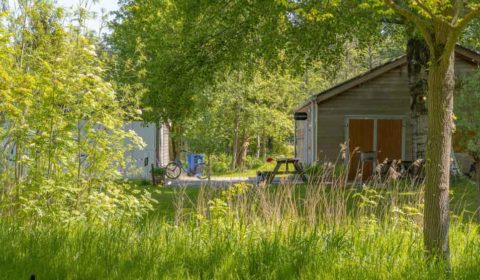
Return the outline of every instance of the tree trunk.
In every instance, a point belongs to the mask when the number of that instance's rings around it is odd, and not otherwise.
[[[236,159],[237,159],[236,166],[238,168],[243,168],[248,152],[249,142],[249,138],[245,131],[243,131],[241,139],[242,139],[241,144],[241,146],[239,146],[238,153]]]
[[[424,217],[424,242],[425,248],[428,254],[435,259],[442,258],[448,262],[450,258],[449,245],[449,189],[452,134],[453,120],[453,96],[455,83],[454,76],[454,52],[453,49],[448,53],[439,51],[431,61],[432,62],[429,70],[428,83],[429,90],[427,102],[428,104],[428,136],[426,170],[425,202]]]
[[[413,128],[413,155],[414,159],[425,159],[426,153],[427,136],[428,126],[427,111],[425,102],[425,98],[427,94],[428,86],[428,68],[429,54],[428,47],[424,39],[419,38],[412,34],[408,41],[407,46],[408,75],[409,81],[409,87],[411,99],[411,113]]]
[[[181,133],[181,127],[177,125],[172,124],[167,127],[169,127],[170,149],[171,152],[169,153],[170,157],[170,160],[175,160],[180,157],[179,156],[181,148],[181,143],[180,139]]]
[[[259,131],[257,134],[257,140],[256,155],[256,159],[259,159],[260,158],[261,150],[261,136]]]
[[[238,151],[238,135],[240,118],[239,115],[239,105],[237,104],[235,112],[234,125],[234,131],[232,147],[232,156],[231,169],[234,170],[236,169],[237,165],[236,166],[237,161]]]
[[[263,136],[263,159],[266,160],[267,158],[268,147],[267,146],[267,137],[264,131]]]

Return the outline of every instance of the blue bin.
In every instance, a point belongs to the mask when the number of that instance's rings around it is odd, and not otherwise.
[[[202,154],[187,154],[187,158],[188,168],[187,170],[189,174],[196,175],[202,175],[200,174],[195,174],[195,170],[198,165],[202,163],[204,163],[204,157],[206,157]]]

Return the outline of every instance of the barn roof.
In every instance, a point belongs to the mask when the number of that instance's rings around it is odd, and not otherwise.
[[[314,95],[295,110],[298,111],[304,108],[313,102],[319,103],[329,99],[348,90],[374,79],[379,76],[396,68],[405,65],[407,62],[406,54],[402,56],[376,67],[364,73],[332,87],[319,93]],[[480,53],[457,44],[455,51],[456,55],[473,64],[480,64]]]

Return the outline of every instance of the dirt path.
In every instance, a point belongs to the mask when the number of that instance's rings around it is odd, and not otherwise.
[[[257,184],[257,177],[212,177],[210,180],[210,185],[217,187],[224,187],[239,183]],[[197,187],[208,184],[209,180],[202,180],[195,177],[182,176],[175,180],[167,180],[166,185],[170,186],[187,187]],[[275,178],[271,184],[279,184],[287,182],[287,181],[291,183],[294,180],[283,178]]]

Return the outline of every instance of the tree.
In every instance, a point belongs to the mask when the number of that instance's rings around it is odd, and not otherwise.
[[[214,73],[213,69],[209,69],[206,59],[207,53],[192,47],[193,42],[201,40],[203,35],[198,29],[192,30],[199,18],[192,15],[192,11],[182,9],[180,5],[188,5],[181,1],[159,0],[140,0],[136,1],[124,1],[114,20],[111,25],[113,31],[107,40],[115,58],[113,76],[120,87],[122,95],[137,95],[143,110],[143,120],[147,122],[164,123],[170,130],[172,152],[171,157],[176,158],[180,150],[181,136],[195,109],[195,97],[206,81],[204,72]]]
[[[476,167],[476,172],[475,172],[477,188],[477,199],[478,203],[477,214],[477,220],[480,221],[480,139],[480,110],[480,93],[478,90],[480,86],[480,72],[478,71],[462,80],[460,93],[457,97],[455,104],[455,114],[457,118],[456,125],[456,129],[455,133],[459,135],[460,144],[462,148],[472,156],[475,161]]]
[[[226,3],[218,3],[214,1],[203,1],[195,2],[178,0],[168,2],[176,14],[170,20],[177,18],[177,25],[180,21],[182,38],[190,38],[180,45],[187,55],[180,55],[179,65],[187,65],[181,69],[194,69],[202,79],[226,67],[251,69],[259,57],[265,59],[267,65],[281,65],[287,68],[304,70],[306,66],[320,59],[324,65],[329,65],[344,54],[343,49],[339,47],[355,38],[366,39],[371,42],[377,37],[368,35],[380,30],[387,20],[385,18],[394,14],[385,11],[385,7],[391,8],[394,13],[402,17],[417,30],[428,49],[428,77],[427,112],[428,116],[427,173],[425,196],[425,219],[424,223],[425,247],[431,256],[449,258],[448,231],[448,198],[454,81],[453,64],[453,54],[454,48],[464,30],[480,13],[477,4],[465,4],[462,0],[440,1],[426,1],[416,0],[396,1],[392,0],[376,1],[272,1],[267,4],[262,1],[238,1]],[[420,75],[412,74],[411,88],[415,86]],[[200,85],[189,82],[188,86],[182,83],[182,87],[193,88]],[[352,30],[352,25],[360,25],[363,27]],[[181,73],[173,71],[176,75]]]
[[[55,7],[50,1],[18,1],[18,10],[12,10],[6,21],[11,32],[0,35],[0,61],[5,63],[0,66],[0,78],[2,82],[0,88],[0,191],[0,216],[18,216],[26,214],[27,218],[60,220],[66,222],[88,219],[94,222],[110,218],[140,214],[149,204],[148,200],[141,199],[145,206],[115,180],[121,178],[120,172],[125,165],[125,152],[129,146],[137,146],[140,141],[136,135],[123,129],[124,120],[130,116],[122,109],[121,103],[116,97],[112,86],[105,78],[106,69],[94,41],[85,30],[82,9],[67,17],[63,9]],[[129,208],[140,212],[123,211]]]
[[[123,85],[140,85],[145,90],[141,98],[145,121],[164,122],[173,130],[174,157],[178,148],[180,138],[185,128],[195,117],[195,104],[201,91],[214,84],[218,73],[233,71],[248,73],[255,72],[259,58],[269,70],[288,69],[303,74],[310,65],[318,61],[325,67],[335,64],[345,51],[344,44],[356,37],[368,38],[368,42],[374,42],[376,37],[371,34],[372,27],[379,34],[380,21],[368,20],[371,24],[355,31],[353,36],[349,23],[372,17],[367,9],[355,9],[356,3],[345,2],[345,6],[323,1],[233,1],[227,2],[215,1],[163,0],[128,0],[122,2],[122,6],[111,26],[114,30],[108,40],[114,53],[118,60],[115,65],[117,82]]]
[[[395,12],[413,23],[422,36],[428,47],[429,55],[428,91],[427,98],[428,120],[428,131],[425,198],[424,225],[424,242],[425,248],[431,257],[449,260],[450,251],[448,234],[449,230],[449,196],[450,164],[453,122],[453,95],[455,86],[454,73],[454,48],[462,33],[471,21],[480,15],[480,10],[478,4],[465,4],[463,0],[447,1],[404,1],[384,0],[385,4]]]
[[[218,153],[227,153],[232,156],[231,169],[243,168],[247,155],[253,155],[258,158],[267,151],[267,139],[275,143],[284,143],[287,138],[292,136],[293,122],[291,117],[294,107],[307,97],[307,92],[300,89],[303,82],[301,78],[295,78],[290,75],[273,72],[267,73],[260,70],[251,74],[235,71],[219,76],[215,85],[206,89],[199,97],[198,104],[197,120],[192,121],[186,132],[186,143],[195,149],[209,154]]]

